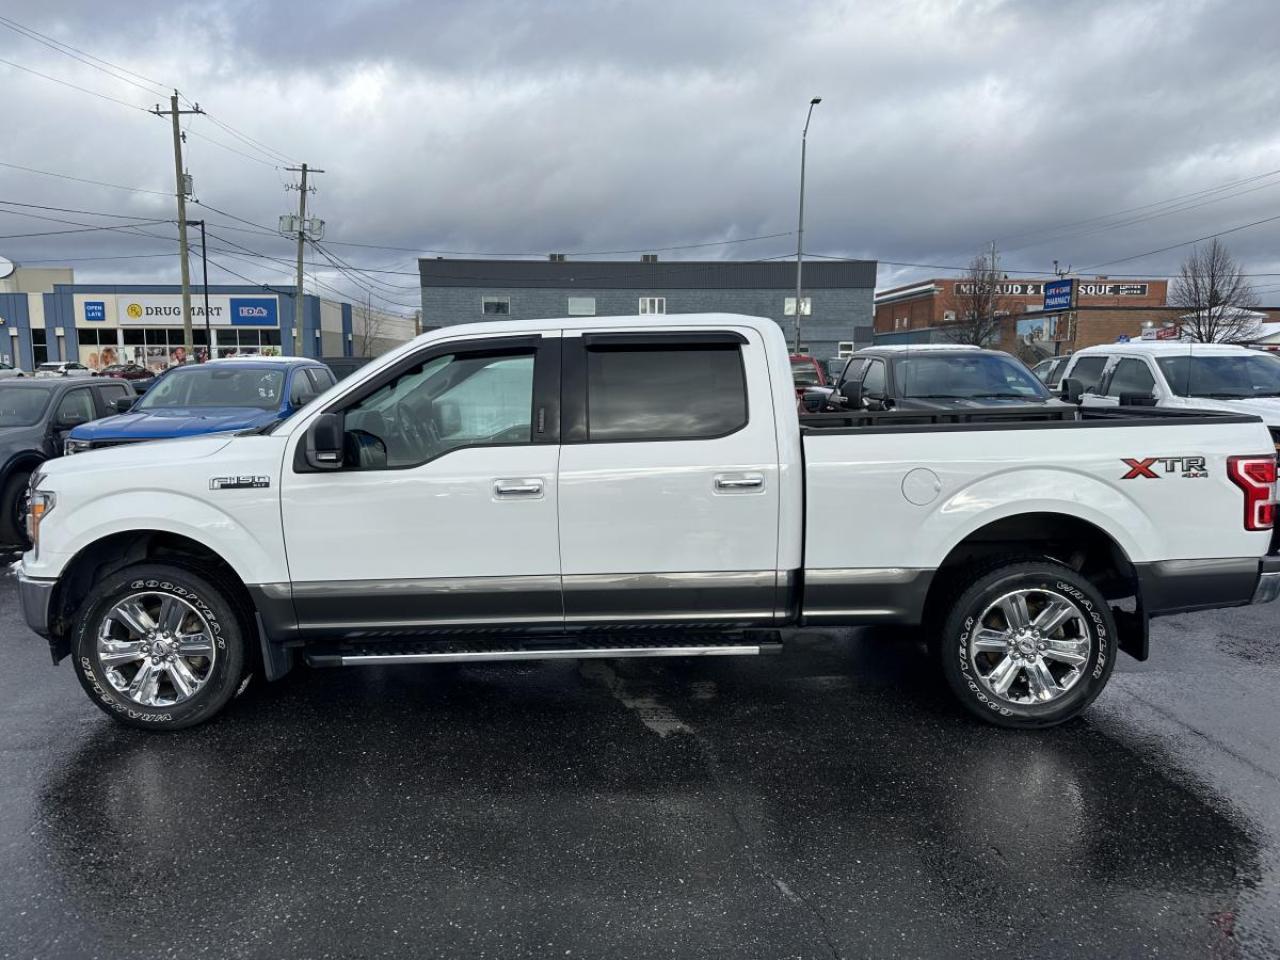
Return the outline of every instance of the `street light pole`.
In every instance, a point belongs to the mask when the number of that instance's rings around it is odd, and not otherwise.
[[[795,352],[800,354],[801,340],[803,240],[804,222],[805,169],[807,142],[807,134],[814,107],[823,101],[821,97],[813,97],[810,102],[802,135],[802,147],[799,204],[799,215],[797,235],[795,315]]]

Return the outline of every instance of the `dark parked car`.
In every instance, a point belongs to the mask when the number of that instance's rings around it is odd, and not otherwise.
[[[62,455],[64,439],[72,428],[113,413],[118,400],[134,397],[134,391],[128,383],[98,378],[15,378],[0,382],[0,535],[0,545],[26,547],[23,512],[28,479],[42,461]]]
[[[957,345],[878,346],[857,352],[848,362],[836,386],[825,390],[811,389],[803,399],[804,410],[898,410],[939,412],[1032,405],[1051,407],[1064,406],[1026,366],[1006,352]]]
[[[109,365],[103,368],[98,372],[98,376],[134,381],[151,379],[156,376],[155,372],[135,362],[128,362]]]

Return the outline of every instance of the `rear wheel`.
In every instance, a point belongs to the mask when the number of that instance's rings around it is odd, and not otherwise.
[[[176,729],[201,723],[216,714],[236,693],[246,672],[245,632],[232,594],[213,577],[180,565],[140,564],[112,573],[93,587],[78,613],[73,641],[75,671],[85,689],[98,706],[121,723],[146,729]]]
[[[27,490],[31,472],[24,470],[18,470],[6,479],[0,491],[0,542],[7,546],[16,546],[25,550],[30,547],[25,528],[25,517]]]
[[[947,616],[938,648],[945,678],[964,706],[988,722],[1005,727],[1038,728],[1053,726],[1077,716],[1101,693],[1111,674],[1116,648],[1115,626],[1108,605],[1094,586],[1073,569],[1048,560],[1014,563],[977,575],[956,599]]]

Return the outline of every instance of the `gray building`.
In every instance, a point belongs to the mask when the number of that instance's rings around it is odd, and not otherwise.
[[[727,312],[772,318],[795,344],[795,264],[783,261],[660,261],[648,256],[640,261],[572,261],[554,254],[547,261],[420,259],[424,329],[481,321],[556,318],[570,316],[606,316]],[[801,330],[803,351],[825,360],[872,343],[873,299],[877,267],[876,261],[806,261],[803,275],[805,301]]]

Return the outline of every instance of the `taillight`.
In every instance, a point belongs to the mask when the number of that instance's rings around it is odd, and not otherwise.
[[[1271,530],[1275,522],[1277,468],[1275,455],[1258,455],[1254,456],[1233,456],[1228,458],[1228,474],[1231,480],[1244,491],[1245,499],[1244,524],[1246,530]]]

